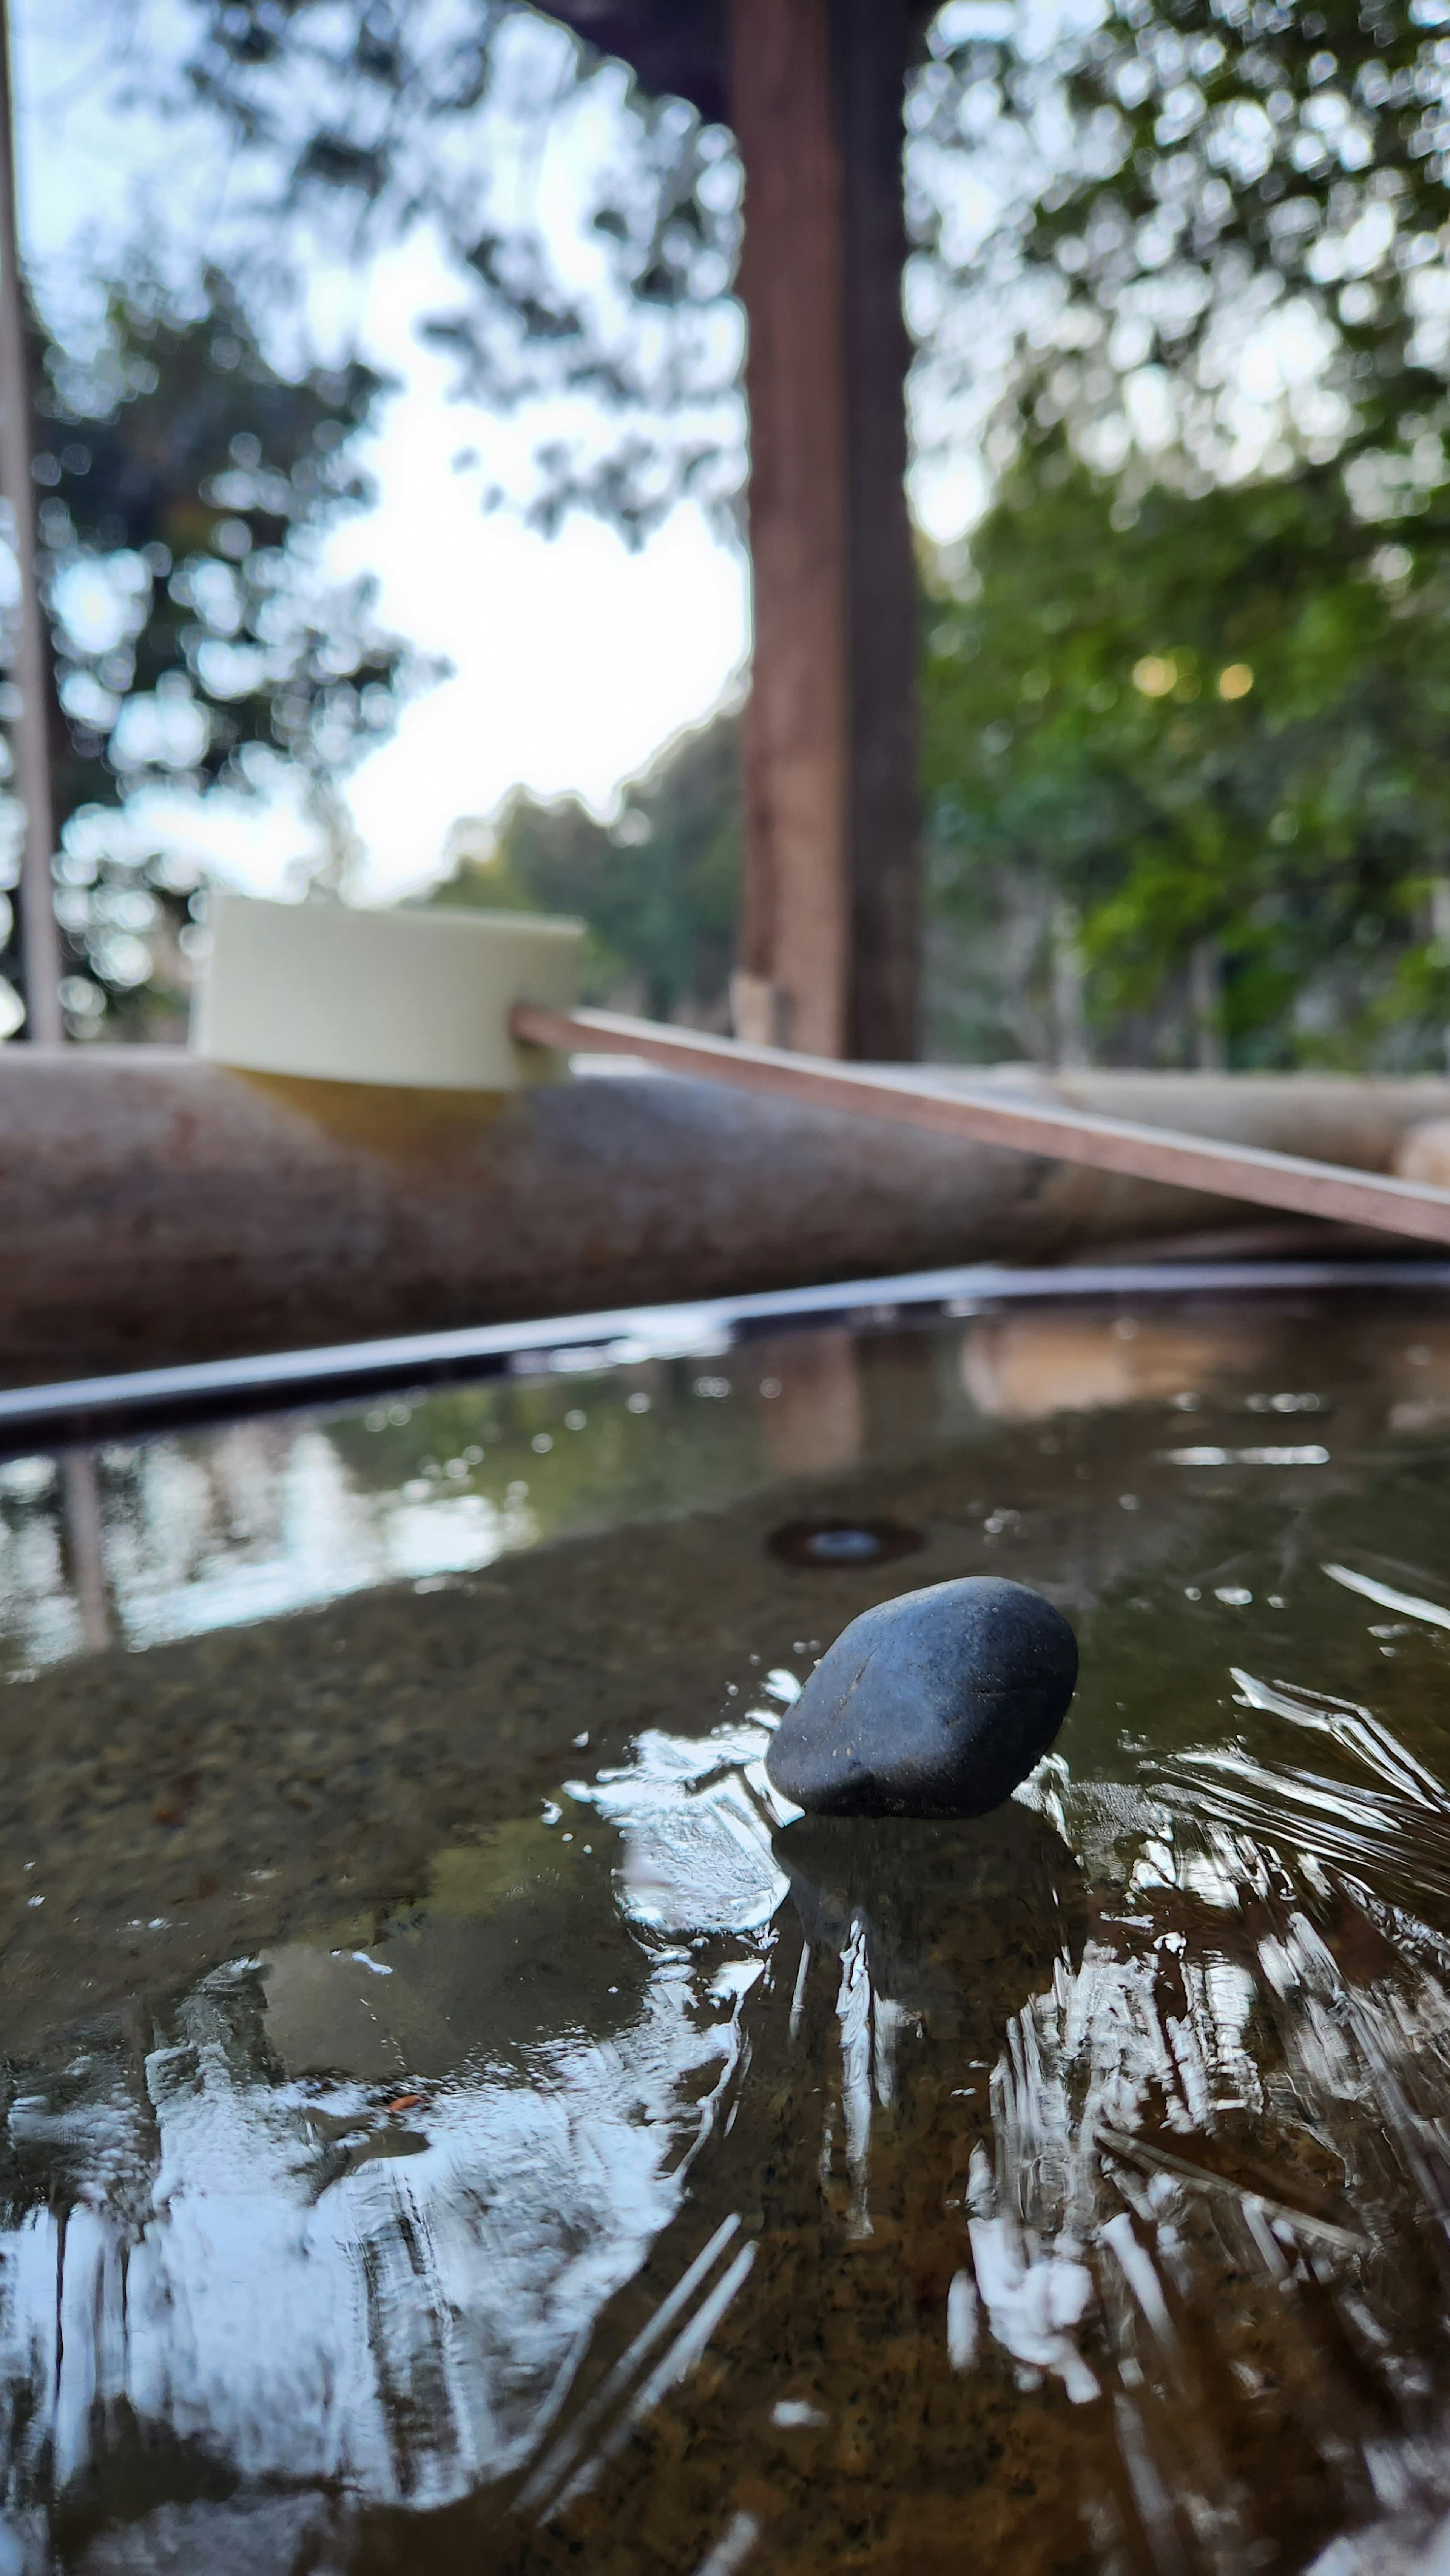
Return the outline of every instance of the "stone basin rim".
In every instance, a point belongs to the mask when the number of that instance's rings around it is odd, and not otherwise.
[[[245,1412],[298,1410],[334,1398],[500,1373],[547,1374],[562,1353],[597,1352],[601,1366],[634,1359],[696,1356],[709,1338],[783,1325],[804,1328],[837,1320],[861,1328],[888,1326],[906,1313],[964,1318],[1007,1304],[1358,1290],[1450,1292],[1450,1262],[1412,1257],[1391,1259],[1152,1261],[1015,1268],[989,1263],[737,1295],[474,1326],[296,1350],[192,1362],[0,1389],[0,1458],[27,1448],[43,1433],[56,1445],[83,1444],[105,1430],[159,1428],[172,1421],[215,1422]]]

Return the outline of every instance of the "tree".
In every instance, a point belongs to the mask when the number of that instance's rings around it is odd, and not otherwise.
[[[1060,437],[1023,455],[973,539],[971,579],[935,608],[924,669],[934,902],[950,955],[938,959],[947,1035],[971,1053],[1062,1053],[1078,968],[1098,1045],[1109,1054],[1256,1064],[1443,1065],[1450,987],[1437,888],[1450,870],[1450,570],[1440,518],[1412,518],[1391,533],[1359,517],[1333,469],[1190,497],[1157,486],[1126,510],[1117,487],[1089,473]],[[975,941],[977,974],[961,973]]]
[[[339,512],[364,506],[371,495],[347,448],[380,391],[380,380],[360,364],[287,378],[269,363],[231,285],[212,273],[197,306],[182,311],[144,277],[113,288],[87,350],[35,333],[35,477],[41,488],[39,573],[53,636],[52,762],[60,837],[57,906],[72,968],[63,995],[74,1034],[163,1025],[176,1008],[187,955],[202,934],[188,919],[200,871],[147,829],[133,802],[145,786],[262,788],[286,762],[299,770],[322,836],[337,838],[336,779],[393,725],[400,689],[423,675],[400,641],[376,630],[368,582],[329,588],[320,575],[316,542]]]
[[[1190,491],[1258,469],[1341,460],[1365,506],[1397,512],[1442,483],[1450,292],[1441,247],[1450,127],[1450,52],[1441,0],[1395,9],[1385,0],[1328,0],[1304,10],[1273,0],[1110,0],[1100,16],[1017,37],[998,11],[969,3],[944,10],[935,39],[938,57],[916,97],[915,189],[926,270],[919,289],[938,326],[938,391],[1008,398],[991,454],[1005,462],[1016,425],[1067,422],[1100,468],[1119,469],[1133,452]],[[1275,376],[1257,397],[1242,368],[1251,346]],[[968,153],[975,197],[963,202],[963,153]]]
[[[930,32],[931,60],[907,96],[922,423],[959,446],[978,429],[989,476],[1011,475],[977,547],[994,630],[957,699],[946,653],[931,686],[967,725],[948,757],[938,728],[932,758],[940,824],[952,806],[979,838],[973,891],[948,895],[944,927],[990,885],[1023,958],[1018,990],[1044,986],[1016,1039],[1047,1045],[1090,974],[1092,1010],[1117,1044],[1176,1048],[1184,1037],[1182,942],[1192,950],[1196,1052],[1417,1051],[1438,1044],[1439,970],[1423,916],[1439,866],[1438,698],[1410,666],[1411,637],[1433,646],[1450,298],[1436,234],[1443,219],[1450,55],[1433,0],[1393,13],[1382,0],[1336,0],[1299,13],[1275,0],[1109,0],[1102,11],[1029,13],[987,0],[949,0]],[[510,241],[491,237],[467,334],[487,351],[557,348],[570,369],[597,343]],[[406,96],[437,99],[415,63],[359,197],[383,207],[408,161]],[[1244,582],[1263,607],[1254,683],[1245,701],[1204,696],[1235,662],[1233,591]],[[1042,586],[1023,531],[1079,545],[1082,613]],[[710,230],[676,226],[671,314],[694,314]],[[1078,696],[1050,636],[1024,632],[1025,602],[1066,615],[1087,677]],[[338,53],[331,76],[356,123],[361,87]],[[1140,664],[1172,671],[1160,698],[1122,678]],[[1275,607],[1253,567],[1260,546],[1284,573]],[[999,636],[1004,712],[984,681]],[[294,49],[313,23],[304,9],[284,21]],[[255,29],[246,12],[206,17],[217,28]],[[1012,757],[979,749],[1013,727]],[[1333,879],[1322,898],[1307,883],[1321,864]],[[963,864],[946,833],[937,868]],[[1041,724],[1022,709],[1042,682]],[[621,227],[637,253],[650,225]],[[1090,646],[1087,598],[1103,611]],[[1277,1026],[1292,996],[1297,1030]]]
[[[1443,973],[1430,923],[1443,873],[1437,641],[1450,295],[1441,254],[1450,52],[1432,1],[1334,0],[1298,14],[1276,0],[1110,0],[1100,13],[1014,13],[995,0],[949,0],[908,98],[912,211],[921,246],[910,278],[924,435],[980,444],[997,498],[974,543],[980,597],[933,610],[929,776],[936,802],[937,948],[948,952],[973,913],[1015,952],[996,982],[1021,1005],[1009,1026],[982,982],[951,1025],[970,1052],[1053,1047],[1083,1005],[1109,1048],[1281,1060],[1306,1053],[1415,1058],[1439,1047]],[[637,538],[684,488],[723,497],[735,348],[725,296],[739,223],[729,137],[680,101],[650,102],[527,12],[485,0],[462,23],[448,8],[190,0],[190,87],[246,142],[277,267],[313,227],[365,241],[424,220],[455,259],[458,309],[435,320],[470,392],[501,406],[549,389],[596,405],[609,434],[546,455],[537,512],[596,506]],[[499,837],[460,845],[467,885],[551,888],[596,920],[601,977],[646,960],[644,882],[587,818],[521,806]],[[593,186],[590,272],[550,254],[517,197],[479,180],[479,115],[546,137],[612,82],[627,112],[628,150]],[[650,968],[656,993],[694,989],[694,972]],[[1243,697],[1216,695],[1223,672],[1254,672]]]
[[[729,713],[681,736],[623,793],[619,817],[606,827],[572,796],[549,805],[519,794],[496,824],[462,821],[451,834],[452,871],[428,897],[441,905],[576,914],[589,928],[583,984],[585,1001],[643,1010],[650,1016],[721,1028],[728,1027],[728,980],[733,961],[739,880],[738,721]]]
[[[957,1039],[977,1051],[1074,1052],[1083,1008],[1108,1052],[1243,1062],[1443,1063],[1446,1025],[1446,652],[1450,284],[1444,257],[1450,56],[1437,0],[1405,10],[1350,0],[1295,11],[1275,0],[1114,0],[1091,20],[1030,23],[969,1],[943,11],[915,104],[912,170],[923,250],[913,286],[932,339],[920,392],[929,437],[978,434],[991,497],[959,604],[935,619],[927,680],[939,891],[938,992],[954,986]],[[963,932],[974,922],[978,970],[964,971]],[[995,993],[981,971],[984,938],[998,968]]]
[[[425,328],[457,357],[459,391],[500,412],[547,395],[565,400],[566,420],[536,451],[537,477],[524,505],[546,530],[572,508],[596,512],[636,545],[687,495],[726,518],[735,511],[743,468],[739,319],[729,293],[740,229],[738,162],[705,83],[705,111],[679,95],[652,96],[557,22],[515,0],[410,0],[286,0],[188,0],[180,60],[148,64],[148,105],[208,109],[245,157],[249,230],[258,270],[283,295],[325,238],[333,255],[357,258],[420,227],[429,230],[455,269],[458,294]],[[575,237],[551,238],[537,219],[542,163],[556,138]],[[118,29],[115,96],[123,107],[131,82],[129,39]]]

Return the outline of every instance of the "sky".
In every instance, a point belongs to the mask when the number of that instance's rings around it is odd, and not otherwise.
[[[685,505],[636,553],[600,522],[576,515],[550,540],[508,510],[483,511],[479,491],[495,461],[516,487],[530,447],[559,424],[545,405],[506,422],[451,398],[450,361],[419,343],[418,318],[460,298],[434,239],[418,233],[357,269],[318,255],[304,323],[323,356],[355,332],[363,354],[402,381],[361,452],[378,490],[376,508],[340,526],[330,544],[329,569],[377,576],[379,621],[452,665],[452,675],[406,706],[394,738],[363,762],[345,790],[369,857],[361,895],[383,901],[437,874],[447,828],[457,817],[491,814],[517,785],[547,797],[573,790],[607,813],[619,787],[674,733],[705,716],[733,689],[749,648],[749,580],[742,551]],[[16,0],[13,16],[23,234],[27,259],[52,289],[137,226],[189,258],[200,240],[224,242],[243,184],[201,116],[164,122],[138,103],[117,114],[97,0]],[[257,892],[277,892],[313,835],[295,808],[212,796],[200,825],[194,802],[176,816],[176,833],[225,875]],[[529,172],[542,220],[561,238],[570,230],[570,157],[608,149],[609,95],[593,107],[594,131],[574,126],[559,137],[556,169]],[[143,76],[148,45],[175,52],[184,18],[178,0],[130,0],[133,61]],[[452,458],[469,446],[479,451],[483,473],[455,473]]]

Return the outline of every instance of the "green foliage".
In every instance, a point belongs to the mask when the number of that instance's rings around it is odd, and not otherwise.
[[[1384,0],[1112,0],[1094,21],[986,32],[983,12],[944,11],[911,117],[932,339],[924,391],[946,420],[976,419],[996,488],[971,545],[973,596],[934,613],[925,670],[941,1042],[979,1054],[1059,1051],[1083,1002],[1102,1051],[1180,1061],[1226,1049],[1233,1063],[1443,1064],[1450,995],[1442,933],[1450,922],[1450,657],[1445,646],[1450,324],[1445,228],[1450,57],[1440,0],[1392,10]],[[976,196],[967,212],[942,177],[967,149]],[[1221,697],[1219,675],[1240,663],[1254,674],[1246,695]]]
[[[944,13],[938,60],[924,78],[913,121],[927,148],[949,157],[968,147],[994,204],[976,232],[952,224],[948,189],[922,215],[928,257],[952,280],[967,316],[954,327],[965,370],[973,365],[970,324],[1015,301],[1013,398],[1041,427],[1065,419],[1122,434],[1124,387],[1153,369],[1171,416],[1171,466],[1191,477],[1241,471],[1245,405],[1235,357],[1253,331],[1288,314],[1320,354],[1311,374],[1261,390],[1277,461],[1360,457],[1365,487],[1399,509],[1442,479],[1450,300],[1444,268],[1450,51],[1441,0],[1393,8],[1387,0],[1323,0],[1311,10],[1267,0],[1111,0],[1091,25],[1064,23],[1037,44],[948,39],[956,12]]]
[[[924,663],[926,764],[935,908],[963,948],[992,928],[1026,906],[1025,1019],[993,1025],[986,991],[958,995],[959,1036],[976,1052],[1053,1051],[1050,928],[1071,907],[1091,1017],[1107,1050],[1194,1059],[1184,969],[1197,943],[1222,969],[1222,1035],[1234,1062],[1443,1063],[1450,990],[1446,956],[1430,935],[1435,881],[1450,871],[1450,582],[1440,519],[1412,519],[1393,536],[1357,518],[1332,470],[1189,498],[1157,487],[1130,509],[1056,442],[1025,454],[974,537],[968,595],[937,603]]]
[[[606,828],[575,797],[547,804],[516,795],[495,827],[467,823],[454,828],[454,870],[429,896],[437,904],[573,914],[588,926],[584,1000],[637,1007],[654,1017],[724,1026],[738,902],[739,804],[737,728],[733,716],[723,715],[671,743],[643,776],[626,789],[619,818]]]
[[[319,229],[355,256],[425,228],[449,260],[456,287],[421,330],[456,361],[458,391],[492,411],[550,398],[583,397],[537,451],[531,492],[514,495],[547,532],[574,509],[595,513],[636,546],[687,496],[732,523],[741,475],[740,333],[728,293],[740,232],[740,178],[716,77],[692,85],[696,104],[631,81],[547,14],[507,0],[411,0],[408,8],[345,0],[185,0],[183,56],[160,71],[164,97],[214,112],[220,151],[244,153],[259,265],[294,282],[313,256]],[[718,53],[713,28],[670,28],[701,13],[674,8],[628,30],[663,65]],[[576,201],[576,237],[563,257],[533,212],[537,200],[561,202]],[[609,47],[609,15],[586,5],[566,14]],[[132,48],[118,25],[113,60],[124,82]],[[545,170],[556,137],[566,138],[567,175]],[[503,498],[488,471],[485,506]],[[524,161],[533,175],[522,189],[514,175]]]
[[[56,693],[51,713],[53,790],[62,843],[57,904],[69,953],[68,1014],[77,1034],[95,1034],[107,1018],[151,1026],[175,1004],[195,869],[164,853],[124,806],[145,788],[265,787],[283,760],[301,770],[321,825],[330,821],[334,780],[390,729],[410,667],[404,646],[374,627],[369,583],[327,588],[316,571],[315,538],[339,513],[369,500],[346,446],[381,387],[363,366],[287,379],[271,367],[227,282],[210,276],[201,308],[180,314],[142,282],[112,290],[96,344],[86,356],[35,335],[33,355],[40,578],[50,615]]]

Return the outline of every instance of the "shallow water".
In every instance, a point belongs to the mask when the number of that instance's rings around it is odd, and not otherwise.
[[[1404,1297],[1394,1303],[987,1313],[923,1332],[822,1333],[550,1375],[0,1469],[6,1657],[0,1824],[7,2118],[0,2351],[8,2467],[0,2571],[543,2571],[581,2562],[631,2576],[809,2569],[1198,2570],[1430,2567],[1450,2493],[1450,1790],[1450,1316]],[[823,1645],[862,1607],[913,1585],[986,1569],[1039,1583],[1079,1628],[1084,1681],[1057,1748],[1011,1806],[977,1826],[811,1825],[775,1807],[761,1764],[771,1728]],[[797,1531],[815,1520],[911,1533],[912,1553],[803,1555]]]

